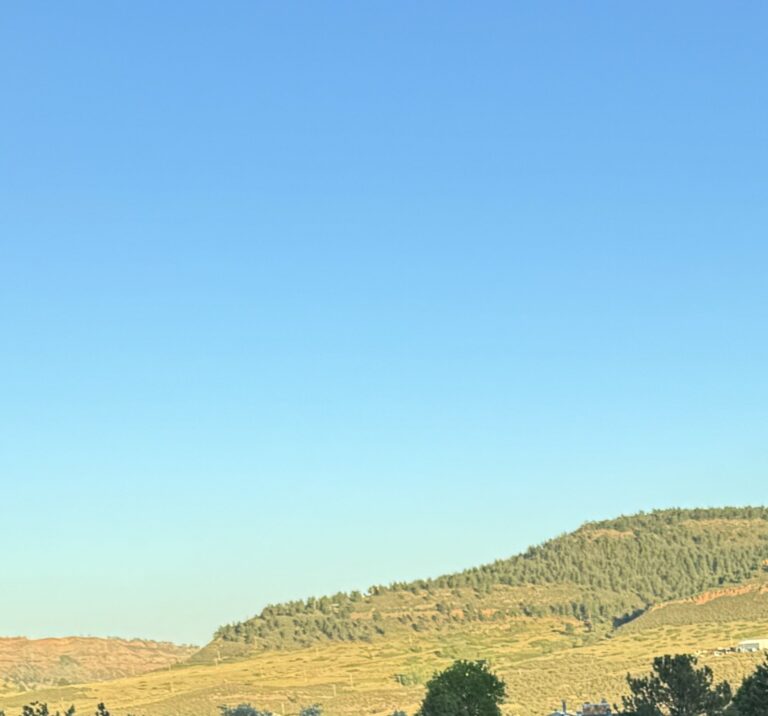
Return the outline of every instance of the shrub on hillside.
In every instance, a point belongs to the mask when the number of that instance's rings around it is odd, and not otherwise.
[[[274,716],[270,711],[261,711],[255,708],[249,703],[243,703],[233,707],[225,705],[220,706],[221,716]]]

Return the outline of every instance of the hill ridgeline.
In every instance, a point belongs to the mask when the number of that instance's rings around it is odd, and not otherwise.
[[[561,616],[580,621],[588,633],[604,633],[631,621],[658,603],[682,599],[708,590],[742,584],[768,576],[768,507],[662,510],[591,523],[507,559],[437,578],[372,587],[364,594],[352,592],[267,606],[256,617],[218,628],[213,642],[196,657],[205,661],[215,648],[218,657],[267,650],[301,647],[327,641],[370,641],[407,632],[449,630],[468,622],[510,620],[523,616]]]

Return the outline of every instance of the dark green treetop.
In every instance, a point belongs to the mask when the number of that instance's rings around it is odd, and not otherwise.
[[[224,705],[219,707],[222,716],[273,716],[271,712],[258,710],[249,703],[243,703],[232,707]]]
[[[733,700],[734,710],[738,716],[768,716],[768,658],[765,663],[758,665],[754,673],[746,677]]]
[[[317,704],[313,704],[312,706],[303,707],[300,711],[299,716],[321,716],[322,712],[322,708]]]
[[[499,706],[504,701],[506,694],[506,687],[503,681],[491,672],[486,662],[459,660],[442,672],[435,675],[426,685],[427,693],[416,716],[500,716],[501,712]]]
[[[630,695],[623,697],[623,709],[626,714],[634,716],[720,716],[730,703],[732,694],[730,685],[726,682],[714,684],[713,673],[709,667],[697,668],[697,659],[690,655],[665,655],[654,659],[651,675],[635,678],[628,674],[627,679]]]

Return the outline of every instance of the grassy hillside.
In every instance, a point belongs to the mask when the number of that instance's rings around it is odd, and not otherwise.
[[[215,716],[218,705],[248,701],[279,714],[294,716],[304,704],[321,703],[329,716],[384,716],[397,708],[414,712],[429,676],[458,658],[486,658],[510,686],[506,715],[545,716],[565,698],[572,703],[597,699],[620,700],[626,672],[646,672],[653,657],[663,653],[695,652],[722,677],[738,683],[761,658],[754,655],[715,656],[715,650],[751,636],[768,635],[768,574],[763,567],[768,555],[768,511],[761,509],[727,510],[669,511],[590,524],[510,559],[454,575],[411,583],[372,588],[367,594],[348,594],[270,607],[250,621],[219,630],[215,639],[182,665],[132,678],[1,696],[0,707],[11,714],[34,696],[60,708],[74,702],[82,712],[104,699],[117,716]]]
[[[504,625],[497,622],[473,623],[451,633],[428,632],[372,642],[331,642],[304,649],[263,651],[244,659],[216,664],[190,664],[127,679],[0,697],[0,708],[12,715],[33,696],[62,708],[74,702],[81,713],[93,708],[98,701],[106,700],[115,716],[216,716],[218,705],[250,702],[280,715],[295,716],[302,706],[319,702],[329,716],[386,716],[399,707],[413,714],[423,694],[424,684],[430,674],[450,664],[455,658],[486,658],[508,684],[510,697],[503,711],[510,716],[546,716],[563,698],[574,704],[604,697],[615,703],[623,692],[626,672],[645,673],[653,656],[664,653],[700,652],[702,661],[712,666],[718,677],[737,683],[760,661],[758,655],[713,656],[713,650],[755,634],[768,634],[768,612],[759,620],[731,621],[724,619],[681,626],[659,626],[633,631],[620,630],[599,638],[590,638],[578,621],[546,617],[519,617]],[[719,603],[728,612],[727,598]]]
[[[415,582],[371,587],[365,595],[356,592],[268,606],[250,620],[221,627],[214,636],[217,654],[236,655],[259,649],[283,649],[329,641],[371,641],[403,632],[444,631],[462,623],[490,620],[507,620],[522,616],[573,617],[589,628],[603,631],[633,618],[653,604],[686,597],[713,588],[740,584],[763,573],[768,559],[768,508],[728,508],[703,510],[669,510],[589,524],[508,559],[455,574]],[[199,658],[211,656],[207,650]]]
[[[681,626],[705,623],[718,623],[729,624],[734,622],[761,623],[768,615],[768,580],[754,580],[743,585],[707,592],[697,596],[652,607],[639,617],[620,628],[622,634],[667,626]]]
[[[31,640],[23,638],[0,638],[0,691],[22,691],[48,685],[62,685],[111,679],[140,674],[169,666],[184,660],[197,650],[193,647],[141,640],[85,638],[72,638]]]

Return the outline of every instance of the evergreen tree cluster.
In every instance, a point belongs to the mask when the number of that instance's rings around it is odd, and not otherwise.
[[[697,657],[684,654],[658,657],[653,661],[651,674],[640,677],[627,676],[629,694],[622,698],[623,706],[619,716],[768,716],[768,659],[744,680],[734,695],[730,684],[726,681],[716,683],[711,669],[706,666],[698,667]]]

